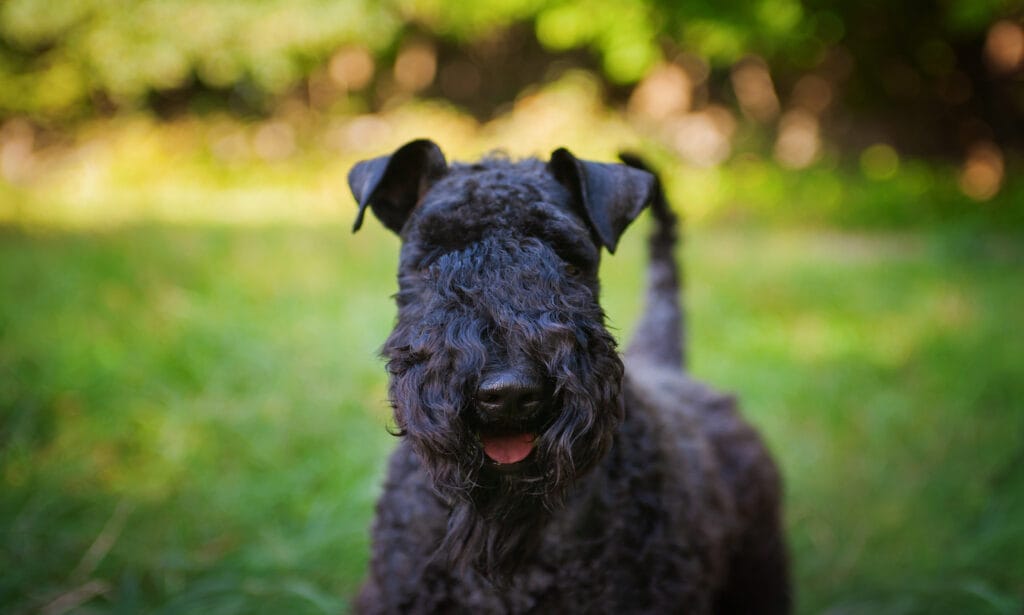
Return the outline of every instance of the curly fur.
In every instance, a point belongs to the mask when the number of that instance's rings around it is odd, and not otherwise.
[[[591,289],[583,282],[564,275],[557,255],[535,238],[498,237],[492,234],[465,248],[424,263],[420,274],[403,276],[398,323],[382,350],[391,376],[390,395],[398,427],[420,458],[430,460],[428,471],[437,490],[454,506],[448,534],[440,551],[449,555],[453,564],[473,564],[491,574],[510,572],[532,545],[527,544],[548,511],[556,509],[576,476],[589,470],[606,452],[621,415],[620,385],[622,370],[613,339],[600,324],[604,318]],[[552,387],[550,407],[559,409],[545,423],[530,464],[512,476],[489,468],[482,448],[472,428],[472,397],[489,361],[520,361],[541,366]]]
[[[618,206],[575,195],[573,174],[532,159],[517,163],[500,158],[442,168],[427,141],[354,171],[353,191],[381,220],[400,229],[403,240],[397,298],[398,322],[382,349],[390,376],[390,399],[400,440],[378,505],[369,578],[356,606],[363,613],[662,612],[785,613],[789,606],[786,557],[780,529],[778,474],[760,439],[740,417],[730,397],[713,392],[678,369],[683,354],[631,346],[625,368],[598,301],[599,245],[607,245],[607,225],[601,236],[593,221],[599,215],[613,216],[610,226],[621,232],[618,210],[594,213],[593,208]],[[538,433],[530,458],[508,469],[488,459],[479,435],[494,419],[480,409],[474,398],[485,374],[512,366],[534,371],[542,375],[545,403],[537,411],[502,426]],[[584,173],[605,174],[604,167],[584,167]]]

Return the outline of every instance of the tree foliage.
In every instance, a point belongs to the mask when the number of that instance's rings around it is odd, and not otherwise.
[[[106,100],[118,107],[144,106],[149,93],[183,88],[195,83],[211,89],[234,88],[272,95],[281,93],[302,80],[337,47],[355,41],[377,51],[390,45],[402,26],[394,8],[367,0],[332,2],[317,0],[265,0],[258,2],[187,0],[84,0],[55,7],[51,0],[10,0],[0,10],[0,110],[42,116],[88,114]]]
[[[61,124],[125,109],[184,110],[220,106],[247,113],[269,113],[284,98],[298,94],[313,101],[326,83],[336,101],[339,87],[347,109],[383,107],[401,92],[448,98],[486,119],[528,86],[550,76],[550,65],[581,64],[600,73],[613,92],[623,93],[665,62],[694,57],[710,75],[710,99],[731,106],[738,101],[728,72],[751,55],[769,70],[781,102],[794,95],[800,78],[812,74],[826,81],[833,105],[821,122],[827,137],[842,148],[859,150],[881,139],[910,154],[962,156],[977,141],[998,143],[1004,150],[1024,149],[1024,61],[1001,73],[985,63],[986,39],[994,23],[1012,24],[1021,39],[1022,0],[928,0],[914,5],[867,0],[758,0],[733,4],[707,0],[486,0],[459,3],[442,0],[264,0],[243,3],[226,0],[85,0],[57,5],[51,0],[8,0],[0,6],[0,116],[25,116],[37,124]],[[367,76],[352,83],[345,77],[344,50],[357,50]],[[402,84],[402,52],[418,46],[429,53],[409,56],[413,85]]]

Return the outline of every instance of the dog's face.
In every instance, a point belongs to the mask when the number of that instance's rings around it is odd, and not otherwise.
[[[416,140],[389,156],[358,164],[349,178],[362,212],[368,204],[380,220],[403,238],[399,276],[398,323],[383,347],[390,376],[390,396],[396,425],[420,456],[438,491],[454,506],[446,548],[453,560],[499,573],[513,566],[533,523],[558,504],[573,481],[593,467],[608,450],[622,413],[621,390],[622,366],[598,301],[598,268],[601,245],[613,249],[623,229],[649,200],[654,180],[649,174],[624,166],[582,162],[560,149],[547,164],[534,160],[513,163],[499,159],[448,168],[435,144]]]

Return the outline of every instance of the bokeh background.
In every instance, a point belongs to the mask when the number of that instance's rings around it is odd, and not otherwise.
[[[374,354],[391,326],[397,239],[374,223],[350,235],[355,210],[344,179],[354,161],[386,153],[413,137],[433,137],[453,159],[470,159],[492,150],[543,156],[563,144],[582,157],[609,161],[622,147],[640,151],[659,167],[688,229],[684,251],[694,373],[736,394],[781,461],[800,613],[857,614],[955,613],[1021,615],[1024,578],[1024,7],[1018,0],[757,0],[742,3],[651,0],[265,0],[249,2],[194,0],[6,0],[0,4],[0,611],[7,613],[344,613],[367,564],[369,520],[389,447],[384,369]],[[643,219],[602,272],[610,324],[626,338],[639,308]]]

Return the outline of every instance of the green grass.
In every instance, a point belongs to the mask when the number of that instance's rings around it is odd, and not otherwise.
[[[396,241],[375,227],[355,236],[337,225],[255,227],[143,225],[102,232],[0,231],[0,612],[80,602],[84,613],[318,613],[343,611],[366,566],[368,526],[388,447],[384,368],[374,355],[391,324]],[[964,613],[1018,615],[1024,588],[1024,252],[1020,237],[983,237],[957,233],[849,234],[697,229],[686,249],[694,372],[736,393],[779,457],[787,482],[787,513],[801,612],[843,614]],[[605,300],[612,322],[625,338],[638,308],[642,234],[636,231],[605,266]]]

